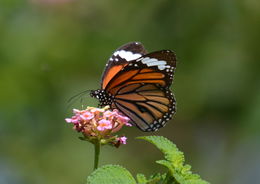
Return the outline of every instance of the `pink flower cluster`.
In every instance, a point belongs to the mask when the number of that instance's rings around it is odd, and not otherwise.
[[[103,139],[104,141],[102,142],[106,142],[111,143],[117,147],[121,144],[126,144],[126,140],[127,138],[123,136],[123,137],[112,136],[111,134],[119,131],[124,125],[128,126],[132,126],[129,122],[129,118],[121,114],[118,110],[114,109],[113,111],[109,110],[108,111],[108,107],[100,108],[88,107],[87,109],[83,110],[73,109],[73,111],[74,115],[70,118],[66,118],[65,121],[74,125],[73,128],[77,131],[82,133],[87,140],[99,139],[99,140]]]

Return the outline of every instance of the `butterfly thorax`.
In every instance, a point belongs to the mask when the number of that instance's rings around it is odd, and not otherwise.
[[[113,102],[114,97],[110,94],[104,91],[104,90],[99,89],[97,90],[93,90],[90,92],[90,96],[94,98],[97,98],[98,99],[100,103],[99,106],[104,107],[102,106],[111,105]]]

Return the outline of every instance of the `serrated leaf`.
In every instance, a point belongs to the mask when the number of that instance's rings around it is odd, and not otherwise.
[[[174,162],[172,163],[176,166],[183,163],[184,161],[184,157],[183,153],[179,151],[175,144],[174,144],[170,141],[164,137],[160,136],[146,136],[142,137],[138,137],[138,139],[142,139],[147,141],[155,145],[158,149],[162,151],[165,155],[166,160],[169,160]]]
[[[175,144],[172,143],[172,142],[165,138],[161,136],[147,136],[143,137],[138,137],[138,139],[142,139],[147,141],[153,144],[160,150],[164,153],[165,157],[166,160],[161,160],[156,162],[168,168],[172,176],[178,182],[176,183],[185,184],[209,184],[209,183],[201,179],[200,176],[191,172],[191,166],[186,164],[185,166],[184,161],[185,161],[184,157],[184,154],[180,151],[178,149]]]
[[[161,175],[160,173],[157,173],[153,175],[149,178],[148,184],[157,184],[162,183],[165,178],[165,175]]]
[[[159,160],[155,162],[159,164],[160,164],[168,168],[171,172],[172,174],[174,172],[174,168],[171,163],[172,162],[170,162],[166,160]]]
[[[117,165],[106,165],[104,166],[99,168],[92,173],[87,179],[87,184],[136,184],[136,182],[134,178],[132,176],[129,171],[122,167]]]
[[[137,180],[138,184],[159,184],[164,183],[165,177],[166,179],[166,174],[161,175],[160,173],[156,173],[156,174],[150,176],[148,180],[143,174],[137,174]]]
[[[138,184],[146,184],[148,182],[145,176],[146,175],[141,174],[137,174],[137,176],[136,176]]]

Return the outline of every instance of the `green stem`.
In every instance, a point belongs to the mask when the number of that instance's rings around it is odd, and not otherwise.
[[[163,182],[163,184],[179,184],[176,180],[172,175],[170,172],[171,171],[168,171],[165,179]]]
[[[100,145],[100,140],[98,140],[94,143],[95,151],[95,155],[94,166],[94,170],[98,168],[99,159],[100,151],[101,143]]]

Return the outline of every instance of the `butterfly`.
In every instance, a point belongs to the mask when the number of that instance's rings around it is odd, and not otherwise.
[[[111,109],[117,109],[125,115],[130,118],[132,124],[136,125],[140,130],[148,132],[151,131],[155,131],[162,127],[172,118],[176,111],[176,101],[174,96],[169,88],[173,81],[174,71],[176,67],[176,57],[173,51],[168,50],[164,50],[147,53],[143,45],[138,42],[132,42],[124,45],[117,49],[109,59],[104,70],[101,81],[101,89],[95,90],[91,90],[90,96],[98,99],[100,103],[99,106],[104,106],[109,105]]]

